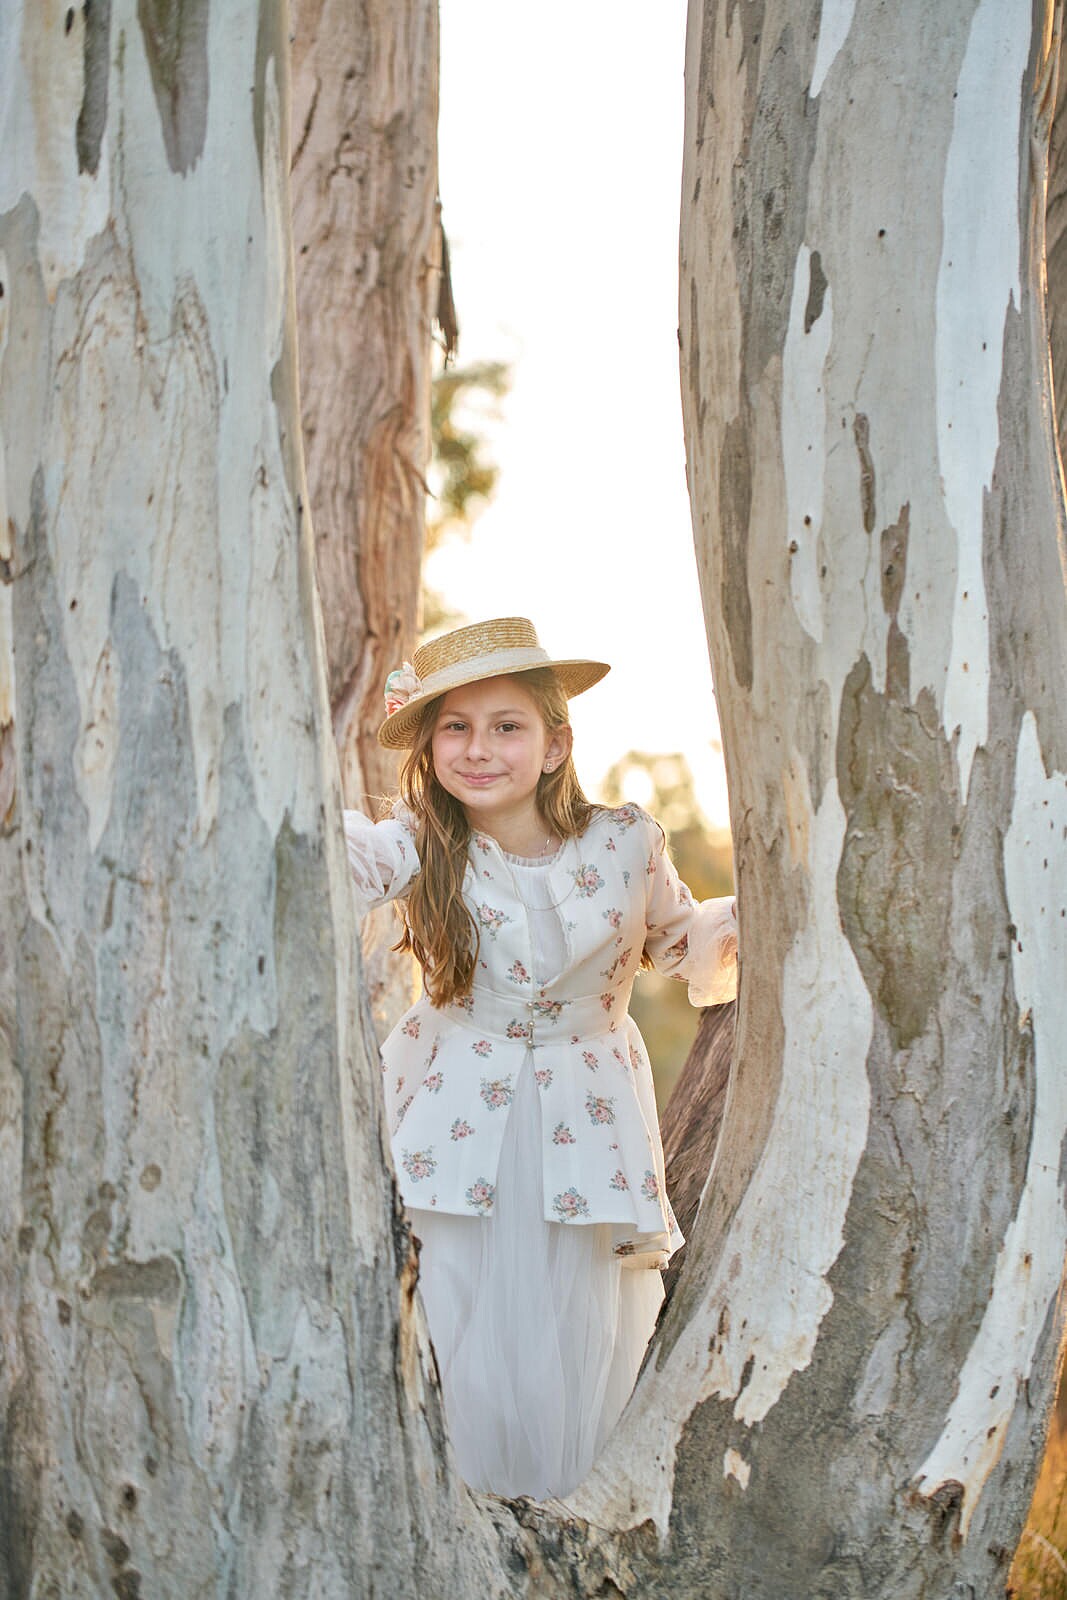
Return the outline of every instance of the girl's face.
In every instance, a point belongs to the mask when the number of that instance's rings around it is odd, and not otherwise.
[[[474,682],[447,693],[438,711],[431,746],[435,774],[442,787],[462,804],[473,826],[489,827],[495,820],[515,820],[536,812],[536,789],[547,761],[557,766],[570,752],[571,730],[567,726],[548,732],[535,702],[518,677],[502,676]]]

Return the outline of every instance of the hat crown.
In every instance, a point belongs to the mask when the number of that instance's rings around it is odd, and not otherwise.
[[[416,676],[423,681],[470,661],[480,660],[495,653],[516,650],[541,650],[533,624],[523,616],[491,620],[457,629],[425,644],[415,651],[412,665]]]

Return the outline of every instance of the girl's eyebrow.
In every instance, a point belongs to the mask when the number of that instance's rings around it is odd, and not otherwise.
[[[520,709],[503,708],[489,713],[490,720],[502,717],[519,718],[526,714]],[[465,712],[453,709],[440,712],[441,719],[457,718],[461,720],[469,720]]]

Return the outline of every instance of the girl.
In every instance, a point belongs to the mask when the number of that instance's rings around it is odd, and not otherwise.
[[[425,991],[382,1046],[387,1108],[399,1183],[421,1245],[421,1286],[459,1469],[470,1486],[504,1495],[559,1496],[582,1480],[627,1400],[663,1298],[659,1268],[682,1242],[664,1190],[663,1161],[648,1057],[626,1004],[642,964],[688,980],[692,1002],[704,1006],[733,996],[737,945],[731,898],[696,905],[665,854],[662,829],[635,805],[606,809],[586,800],[572,763],[567,698],[590,688],[610,669],[602,662],[548,659],[527,619],[507,618],[460,629],[430,643],[388,681],[381,744],[408,751],[392,817],[373,825],[356,811],[344,813],[349,860],[364,907],[399,896],[406,925],[401,941],[422,966]]]

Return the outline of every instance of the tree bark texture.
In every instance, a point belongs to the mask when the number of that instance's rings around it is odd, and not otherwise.
[[[1057,427],[1062,463],[1067,432],[1067,73],[1064,69],[1061,26],[1055,109],[1050,141],[1046,219],[1046,269],[1049,333]]]
[[[8,5],[0,22],[4,163],[0,201],[0,418],[3,512],[0,703],[4,805],[0,844],[0,1595],[14,1597],[351,1595],[497,1592],[480,1571],[480,1518],[448,1467],[433,1367],[414,1290],[415,1258],[390,1175],[377,1078],[360,1026],[358,952],[347,877],[299,432],[289,223],[287,16],[275,0],[165,7],[117,0],[88,9]]]
[[[1012,1590],[1026,1599],[1058,1600],[1067,1594],[1067,1572],[1062,1563],[1067,1550],[1067,1369],[1061,1357],[1057,1402],[1052,1415],[1047,1444],[1026,1527],[1011,1573]],[[1061,16],[1058,20],[1058,64],[1054,115],[1050,140],[1046,208],[1046,293],[1052,378],[1061,473],[1067,452],[1067,77]]]
[[[723,1121],[735,1035],[736,1001],[707,1009],[702,1015],[690,1052],[660,1121],[666,1168],[666,1185],[680,1229],[687,1238],[691,1235],[715,1155]],[[685,1245],[672,1257],[663,1281],[668,1295],[674,1290],[689,1248]]]
[[[293,6],[292,197],[304,436],[326,644],[329,690],[345,795],[356,806],[395,790],[396,758],[376,743],[385,677],[416,646],[429,455],[432,327],[440,274],[440,232],[437,203],[438,24],[436,0],[298,0]]]
[[[690,11],[681,285],[683,401],[698,550],[730,778],[744,961],[735,1074],[722,1142],[684,1273],[631,1409],[579,1503],[599,1519],[648,1512],[678,1552],[699,1524],[700,1484],[727,1479],[699,1539],[700,1559],[748,1596],[994,1593],[1019,1534],[1043,1438],[1060,1329],[1058,1300],[1064,1256],[1064,831],[1067,826],[1063,513],[1051,407],[1042,285],[1045,158],[1055,44],[1052,15],[1011,0],[884,8],[840,2],[814,6],[695,4]]]
[[[395,792],[398,758],[377,744],[385,676],[414,650],[418,632],[425,519],[425,480],[429,462],[432,323],[439,285],[441,237],[437,200],[438,25],[436,0],[297,0],[291,7],[293,96],[291,177],[302,414],[332,717],[346,801],[376,816],[381,796]],[[415,975],[411,958],[391,951],[399,930],[392,906],[369,915],[363,929],[364,974],[376,1033],[382,1039],[413,999]]]

